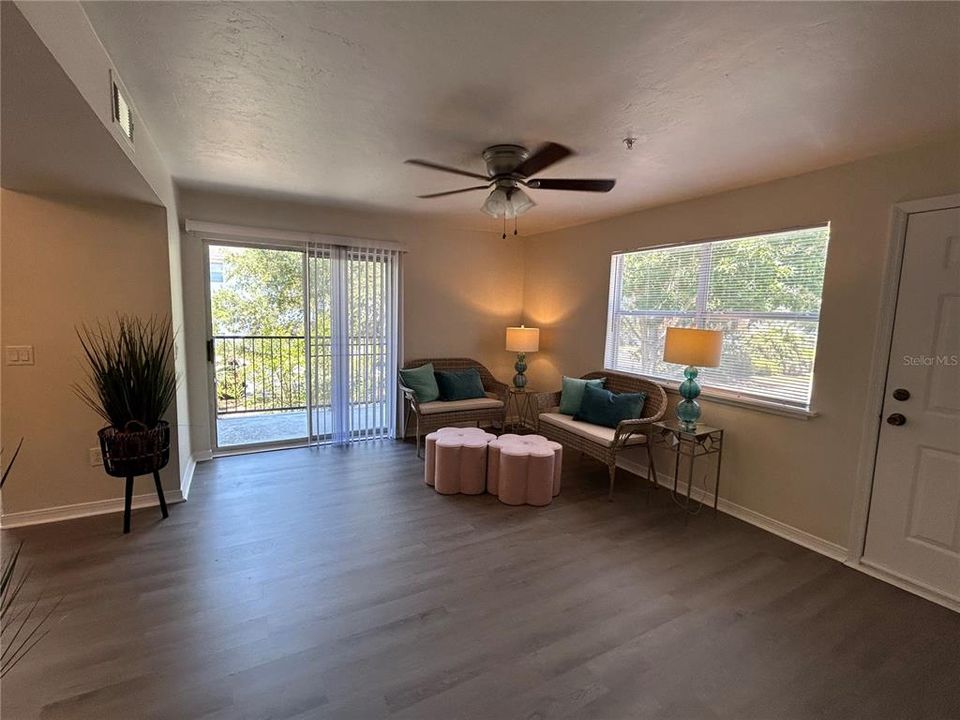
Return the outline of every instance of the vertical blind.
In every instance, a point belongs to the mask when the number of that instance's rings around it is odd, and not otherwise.
[[[310,384],[310,433],[312,442],[340,444],[355,440],[391,437],[396,434],[396,375],[399,347],[399,252],[381,247],[357,247],[310,243],[307,278]]]
[[[724,333],[721,366],[700,371],[701,384],[740,395],[806,408],[810,405],[824,275],[830,225],[753,236],[643,250],[612,256],[605,356],[606,368],[671,380],[679,378],[680,367],[662,362],[664,337],[668,326],[691,327],[720,330]]]

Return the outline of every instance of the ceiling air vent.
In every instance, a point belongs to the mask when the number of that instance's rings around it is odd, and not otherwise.
[[[118,81],[115,75],[111,72],[111,86],[112,118],[128,141],[133,143],[134,123],[132,110],[125,93]]]

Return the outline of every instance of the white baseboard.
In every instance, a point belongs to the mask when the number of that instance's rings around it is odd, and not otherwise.
[[[109,499],[5,514],[0,517],[0,526],[4,529],[68,520],[98,515],[124,512],[124,497]],[[155,493],[153,492],[133,496],[131,505],[133,509],[158,506],[159,502]],[[184,502],[185,498],[180,490],[165,491],[165,498],[168,505]]]
[[[765,515],[727,500],[721,496],[718,502],[718,510],[835,560],[845,562],[849,556],[845,547],[829,541]],[[627,458],[618,458],[617,466],[643,478],[647,477],[647,466]],[[694,486],[691,496],[694,500],[705,502],[712,505],[713,495],[702,488]],[[659,485],[672,489],[674,479],[657,472]],[[686,482],[679,480],[677,490],[686,495]]]
[[[822,538],[757,512],[736,504],[721,497],[717,509],[728,514],[809,549],[824,555],[839,562],[845,562],[848,553],[845,547]],[[693,496],[697,494],[695,489]]]
[[[944,594],[938,590],[918,580],[904,577],[879,565],[874,564],[862,559],[850,559],[846,560],[847,565],[866,574],[924,598],[956,612],[960,612],[960,598],[955,598]]]
[[[10,528],[61,521],[97,515],[122,512],[124,508],[124,498],[118,497],[104,500],[12,513],[0,514],[0,528]],[[185,502],[188,498],[198,461],[212,459],[212,454],[207,452],[208,457],[202,457],[204,453],[191,456],[181,482],[181,489],[173,491],[165,490],[165,499],[169,505]],[[147,493],[133,496],[131,505],[133,509],[158,506],[159,502],[155,493]]]
[[[184,502],[188,499],[190,489],[192,484],[193,478],[196,468],[197,462],[194,456],[191,456],[188,462],[183,476],[181,480],[181,487],[180,491]]]
[[[851,558],[847,548],[814,535],[720,497],[718,504],[718,510],[842,563],[854,569],[954,611],[960,612],[960,600],[950,597],[918,581],[903,577],[883,568],[857,558]],[[647,466],[627,458],[619,458],[617,466],[643,478],[647,477]],[[713,494],[695,486],[691,494],[692,499],[712,504]],[[673,478],[658,473],[658,485],[673,489]],[[681,480],[678,484],[678,492],[686,493],[686,483]]]

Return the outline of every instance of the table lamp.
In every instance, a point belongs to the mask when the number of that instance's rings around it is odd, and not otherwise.
[[[686,365],[684,372],[685,380],[679,385],[679,393],[683,399],[677,405],[676,412],[681,428],[687,431],[695,431],[701,412],[699,404],[696,400],[701,391],[696,379],[698,374],[697,367],[716,367],[720,364],[722,344],[722,331],[691,328],[667,327],[663,356],[664,362]]]
[[[513,379],[514,386],[519,389],[524,388],[527,381],[524,373],[527,367],[524,356],[528,352],[535,352],[539,350],[539,328],[528,328],[522,325],[518,327],[507,327],[506,332],[506,351],[517,352],[517,361],[515,365],[516,374]]]

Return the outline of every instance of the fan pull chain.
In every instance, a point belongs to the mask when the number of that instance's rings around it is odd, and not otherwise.
[[[515,215],[515,225],[513,234],[515,237],[518,233],[518,229],[519,215]]]
[[[506,213],[505,211],[503,218],[503,230],[502,239],[506,239],[507,235],[506,234]]]

